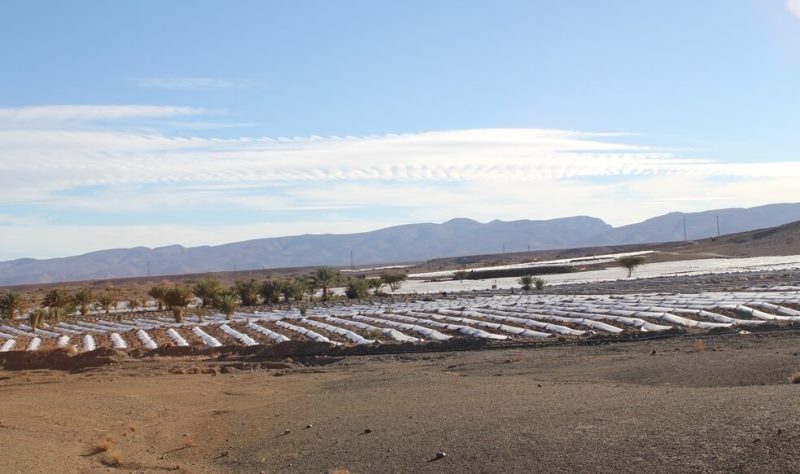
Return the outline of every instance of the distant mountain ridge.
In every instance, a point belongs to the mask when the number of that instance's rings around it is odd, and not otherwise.
[[[38,260],[29,258],[0,262],[0,285],[119,278],[147,275],[148,267],[151,275],[165,275],[251,269],[322,265],[344,266],[349,264],[351,252],[357,265],[424,260],[431,258],[518,251],[551,249],[584,246],[633,244],[684,240],[684,219],[689,240],[716,236],[716,216],[719,216],[721,234],[727,234],[780,225],[800,220],[800,203],[768,205],[746,209],[724,209],[693,213],[671,213],[638,223],[615,228],[598,218],[579,216],[545,220],[492,221],[485,224],[461,217],[441,224],[406,224],[363,233],[304,235],[258,239],[215,246],[185,247],[178,245],[155,248],[140,247],[97,251],[77,256]]]

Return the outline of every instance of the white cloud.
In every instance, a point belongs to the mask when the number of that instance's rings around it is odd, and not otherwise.
[[[199,90],[204,89],[239,89],[252,87],[252,82],[244,80],[235,80],[204,77],[186,77],[163,76],[159,77],[144,78],[136,80],[136,84],[141,87],[154,88],[169,89],[173,90],[180,89]]]
[[[785,4],[787,9],[789,10],[789,12],[798,17],[800,17],[800,0],[787,0]]]

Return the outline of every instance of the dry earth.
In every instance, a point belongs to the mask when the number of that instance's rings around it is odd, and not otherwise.
[[[790,373],[800,370],[800,333],[785,331],[744,335],[683,337],[595,346],[566,346],[421,354],[356,356],[289,361],[285,368],[210,358],[177,358],[131,359],[76,373],[49,370],[0,372],[0,472],[193,472],[200,473],[319,472],[467,472],[800,472],[800,384],[789,384]]]

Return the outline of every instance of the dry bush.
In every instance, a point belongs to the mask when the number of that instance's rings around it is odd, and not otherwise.
[[[189,448],[195,446],[195,444],[191,436],[186,436],[184,440],[183,448]]]
[[[340,468],[336,468],[329,471],[329,474],[350,474],[350,472],[348,469]]]
[[[132,421],[128,423],[128,429],[130,432],[134,432],[138,431],[139,427],[138,423],[134,422],[136,421]]]
[[[789,380],[792,384],[800,384],[800,371],[797,371],[790,375]]]
[[[119,466],[123,463],[124,457],[120,451],[114,450],[115,451],[110,451],[102,458],[102,463],[108,466]]]
[[[98,441],[94,445],[94,449],[98,452],[107,452],[113,447],[114,439],[113,435],[109,433],[105,435],[105,437]]]
[[[705,344],[703,340],[699,340],[694,343],[693,348],[694,352],[704,352],[705,350]]]
[[[379,339],[383,336],[383,332],[381,330],[377,329],[372,329],[367,332],[367,336],[372,339]]]

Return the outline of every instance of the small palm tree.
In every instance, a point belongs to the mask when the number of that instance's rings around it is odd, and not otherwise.
[[[253,306],[258,304],[259,300],[259,285],[255,279],[249,279],[251,280],[239,281],[234,282],[234,290],[239,297],[243,306]]]
[[[190,288],[184,285],[177,285],[168,289],[167,290],[164,295],[164,302],[168,308],[172,311],[176,322],[178,323],[182,322],[182,318],[185,311],[193,299],[193,294]]]
[[[374,296],[383,295],[382,288],[385,284],[385,282],[381,276],[377,276],[379,277],[369,279],[368,284],[369,288],[373,290]]]
[[[192,289],[196,297],[200,299],[202,308],[208,308],[213,306],[215,300],[221,292],[221,285],[218,280],[211,278],[205,278],[195,284]]]
[[[100,307],[106,315],[109,315],[111,310],[116,307],[118,302],[115,296],[108,292],[104,292],[97,297],[97,302]]]
[[[339,280],[340,276],[339,272],[329,267],[321,267],[316,269],[312,276],[312,277],[322,291],[322,300],[328,300],[328,289]]]
[[[73,299],[64,289],[56,288],[46,293],[41,306],[48,308],[48,319],[58,321],[60,321],[65,315],[73,313],[75,310],[75,303]]]
[[[91,308],[95,302],[95,297],[90,289],[81,289],[73,295],[73,298],[78,307],[80,314],[85,317],[90,312]]]
[[[48,315],[46,310],[42,308],[37,308],[30,312],[30,324],[33,329],[41,328],[43,324],[45,319]]]
[[[143,303],[141,299],[135,296],[130,296],[126,301],[126,306],[129,312],[134,312],[139,308],[143,307]]]
[[[160,283],[153,286],[148,290],[147,294],[156,301],[159,311],[163,311],[165,303],[165,295],[168,290],[168,286],[164,283]]]
[[[0,314],[5,319],[14,320],[18,314],[25,310],[27,306],[27,299],[22,294],[15,292],[11,292],[0,295]]]
[[[266,280],[260,285],[259,290],[259,294],[264,300],[265,304],[275,304],[279,303],[281,295],[281,281],[271,278]]]
[[[533,287],[534,281],[533,275],[527,274],[522,276],[521,276],[518,281],[522,285],[522,289],[526,291],[530,291]]]
[[[232,316],[237,310],[239,307],[239,302],[238,298],[235,294],[228,292],[224,292],[219,295],[216,304],[218,309],[223,312],[228,320],[230,320]]]
[[[369,284],[366,279],[360,278],[351,278],[348,283],[345,289],[345,293],[348,298],[353,299],[360,299],[365,298],[369,296]]]
[[[289,303],[293,301],[302,301],[305,293],[305,286],[302,280],[298,279],[286,279],[281,284],[281,293],[286,303]]]
[[[309,301],[313,301],[315,296],[317,292],[320,288],[319,284],[315,278],[308,276],[299,278],[305,291],[308,296]]]

